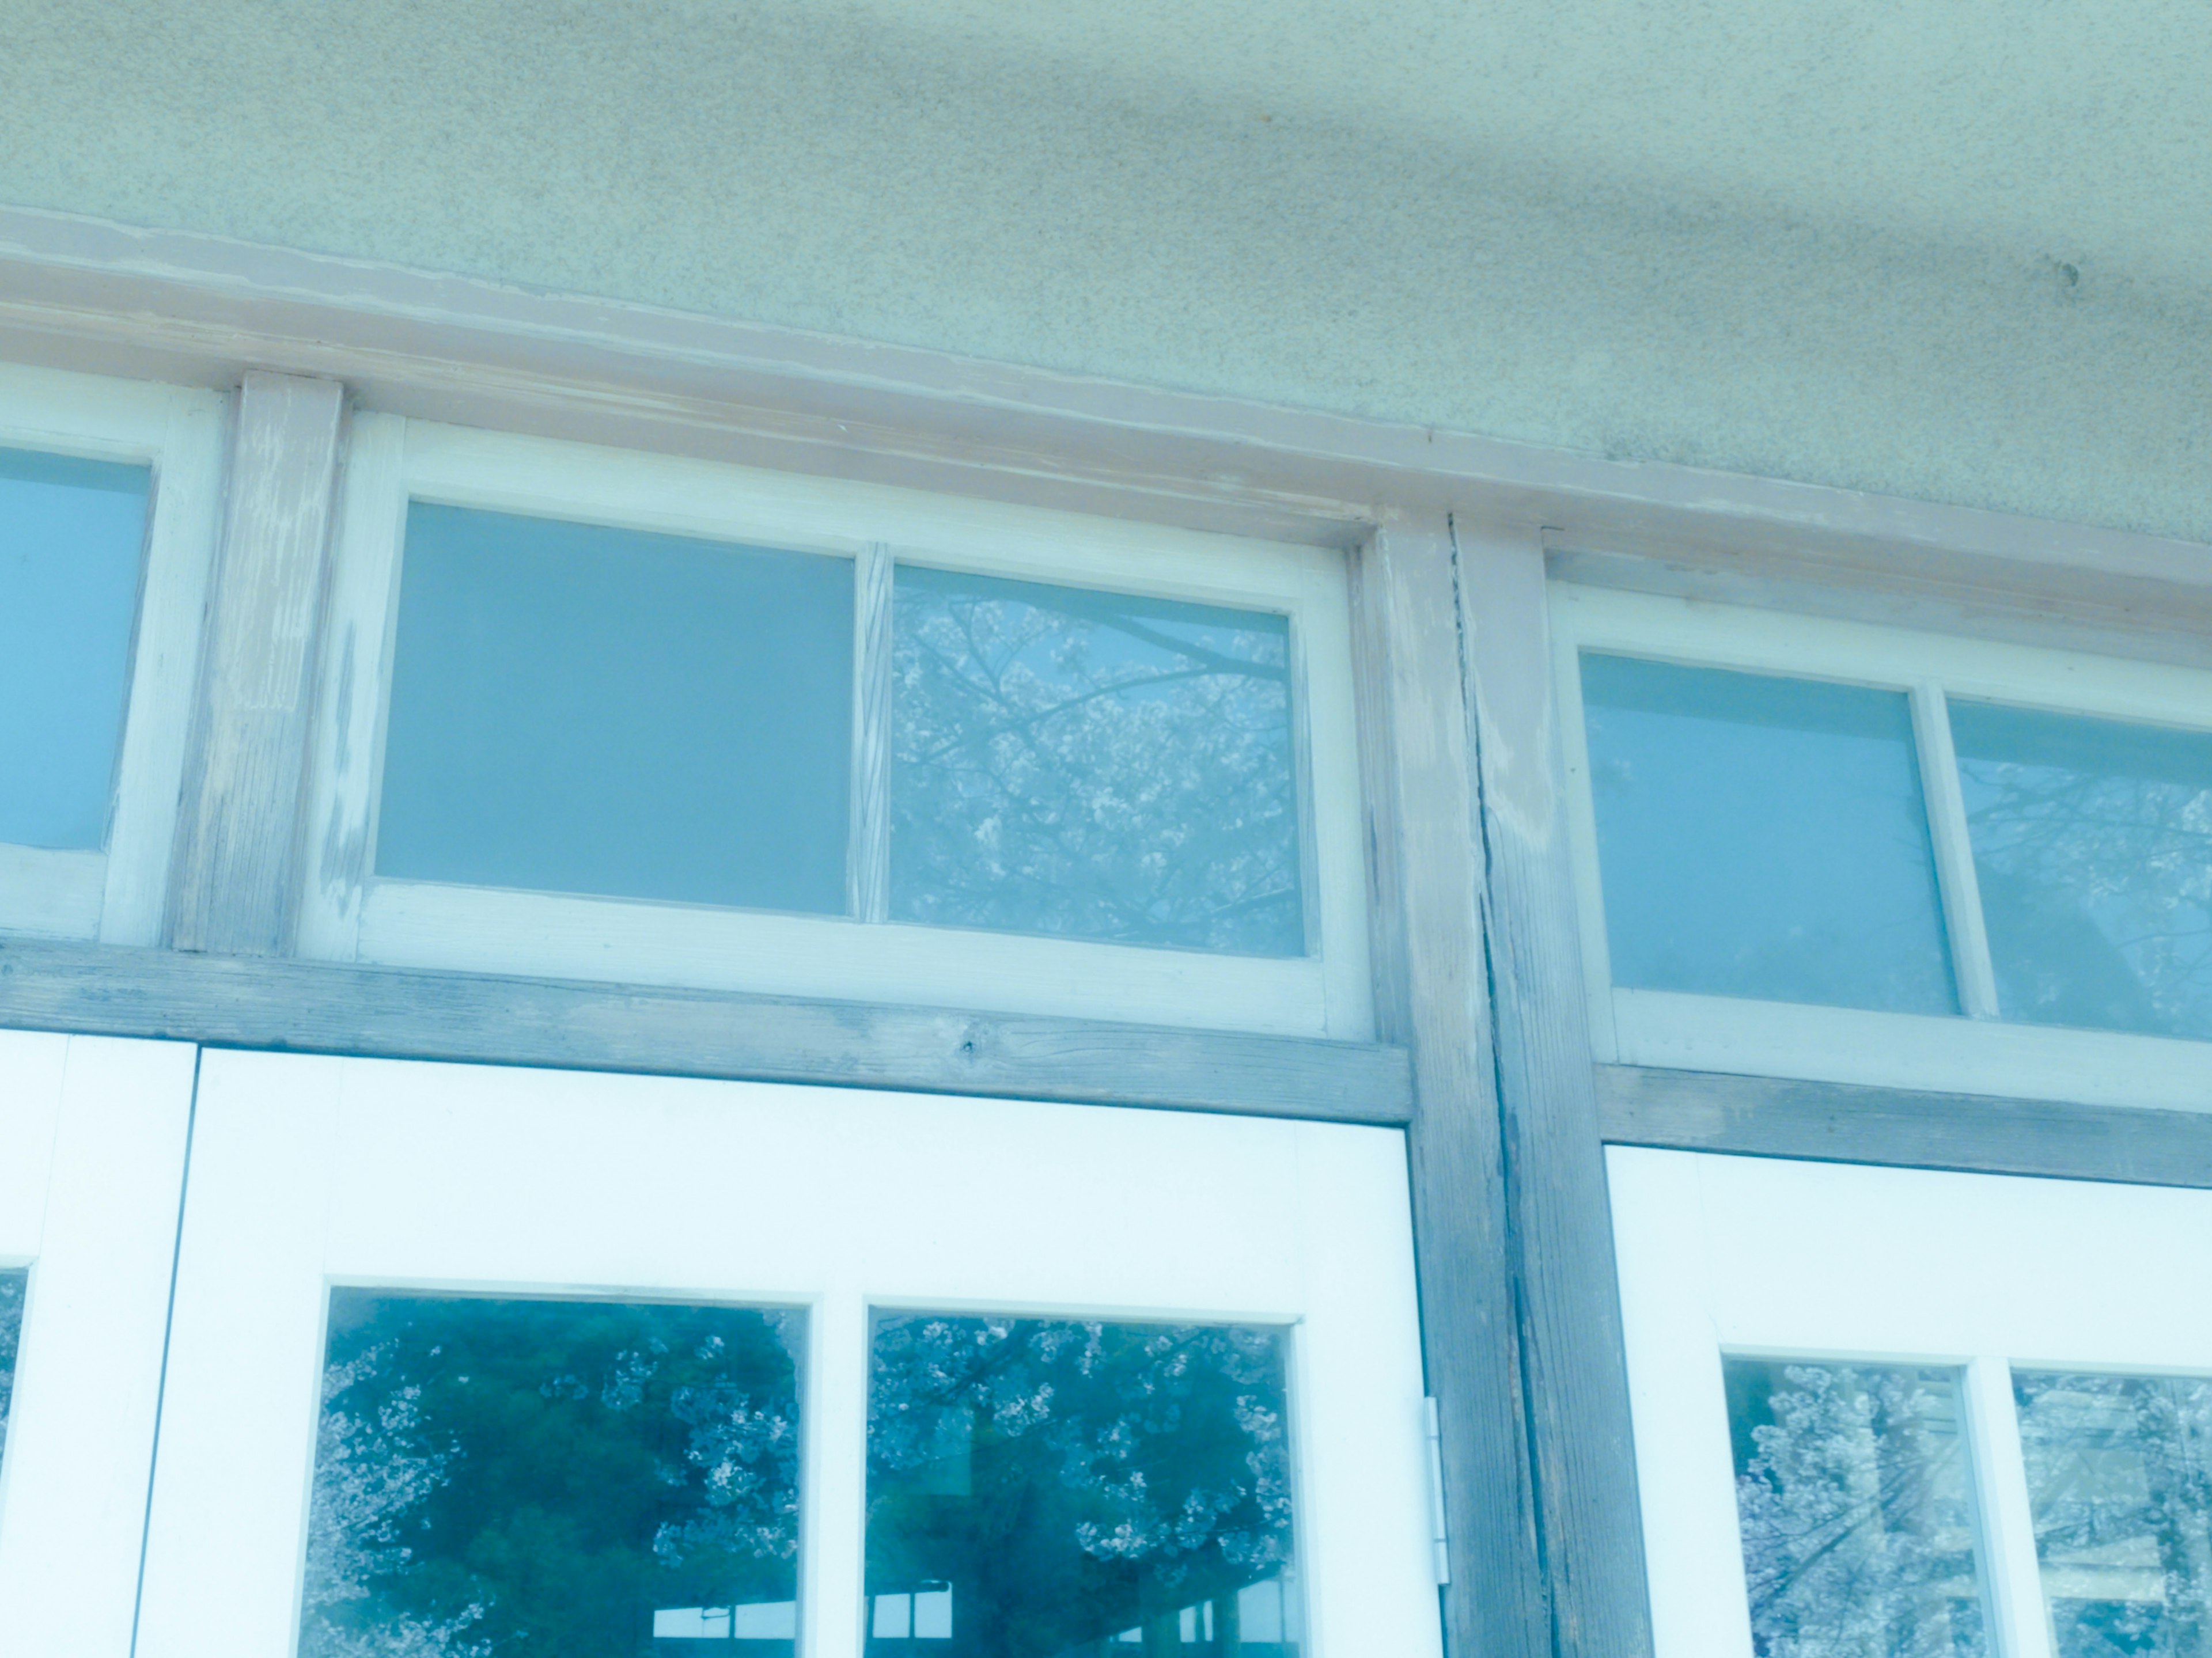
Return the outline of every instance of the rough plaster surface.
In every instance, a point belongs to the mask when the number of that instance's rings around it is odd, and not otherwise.
[[[1147,0],[1043,6],[1003,0],[0,0],[0,200],[1526,440],[2212,538],[2212,8],[2197,0]]]

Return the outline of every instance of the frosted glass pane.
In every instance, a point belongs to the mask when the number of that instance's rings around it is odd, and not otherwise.
[[[845,909],[852,700],[853,566],[848,560],[418,503],[410,509],[375,861],[378,874],[413,879],[785,910],[840,913]]]
[[[1303,1649],[1293,1540],[1284,1334],[1273,1330],[905,1314],[879,1316],[875,1330],[869,1420],[866,1590],[868,1658],[1138,1658],[1167,1650],[1195,1658],[1291,1658]]]
[[[740,1308],[434,1297],[340,1288],[332,1291],[301,1612],[301,1658],[410,1655],[450,1658],[632,1658],[697,1652],[696,1638],[747,1639],[755,1658],[790,1658],[796,1628],[801,1315]]]
[[[1954,1371],[1729,1357],[1724,1370],[1755,1653],[1771,1658],[1982,1658],[1988,1651],[1975,1541],[1974,1501]]]
[[[1582,659],[1589,753],[1613,983],[1623,986],[1883,1010],[1942,1013],[1956,1011],[1907,698],[1880,690],[1593,654]]]
[[[19,1271],[0,1272],[0,1455],[4,1455],[9,1406],[21,1325],[27,1273]]]
[[[50,848],[96,850],[105,844],[129,684],[130,652],[137,607],[150,469],[0,449],[0,841]]]
[[[2008,1019],[2212,1038],[2212,735],[1962,701],[1952,703],[1951,719],[2002,1011]]]
[[[896,920],[1259,955],[1297,956],[1305,950],[1287,617],[902,567],[896,573],[891,911]]]
[[[2201,1658],[2212,1649],[2212,1384],[2202,1380],[2018,1373],[2014,1378],[2041,1577],[2058,1658]]]

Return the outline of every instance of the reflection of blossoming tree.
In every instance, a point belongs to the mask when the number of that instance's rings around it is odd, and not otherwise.
[[[2212,1385],[2201,1379],[2019,1373],[2014,1379],[2039,1552],[2047,1569],[2063,1574],[2051,1600],[2062,1658],[2203,1658],[2212,1633]]]
[[[1962,1658],[1984,1652],[1972,1549],[1968,1487],[1951,1379],[1910,1370],[1730,1361],[1731,1390],[1738,1398],[1738,1498],[1755,1647],[1763,1658]],[[1768,1417],[1744,1430],[1746,1414]]]
[[[27,1275],[19,1272],[0,1272],[0,1451],[3,1451]]]
[[[1234,1624],[1238,1588],[1285,1571],[1291,1559],[1291,1505],[1280,1334],[1273,1331],[1223,1327],[1167,1327],[988,1318],[886,1317],[878,1324],[871,1400],[868,1569],[871,1593],[896,1593],[927,1582],[951,1582],[957,1603],[974,1608],[960,1651],[1000,1658],[1043,1658],[1135,1626],[1170,1640],[1179,1609],[1210,1601],[1218,1630]]]
[[[654,1608],[793,1599],[798,1536],[798,1406],[783,1315],[729,1309],[394,1297],[345,1291],[334,1292],[303,1600],[302,1658],[602,1658],[648,1649]]]
[[[1260,954],[1304,952],[1295,766],[1291,739],[1288,629],[1283,618],[902,568],[897,577],[894,659],[893,908],[899,919]]]

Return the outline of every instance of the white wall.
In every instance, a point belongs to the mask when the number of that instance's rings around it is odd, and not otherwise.
[[[2212,8],[2186,0],[1092,0],[1085,6],[978,0],[0,0],[0,200],[1628,456],[1667,459],[2212,538]]]

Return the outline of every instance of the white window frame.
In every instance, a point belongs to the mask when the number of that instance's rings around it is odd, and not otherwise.
[[[366,414],[356,416],[345,481],[313,758],[299,953],[320,959],[986,1009],[1359,1040],[1372,1034],[1346,559],[1334,550],[1281,544]],[[406,503],[416,500],[852,556],[858,581],[869,557],[1281,613],[1291,618],[1292,715],[1298,746],[1308,954],[1267,958],[886,923],[374,878],[370,874]]]
[[[212,392],[0,364],[0,446],[151,467],[153,472],[124,721],[104,850],[67,851],[0,844],[0,929],[141,946],[159,943],[206,599],[221,512],[226,422],[226,400]]]
[[[2181,667],[1555,582],[1550,595],[1557,690],[1593,1053],[1601,1062],[2113,1105],[2212,1108],[2212,1042],[2002,1021],[1944,700],[1947,695],[2042,710],[2212,732],[2212,673]],[[1908,695],[1952,966],[1962,1011],[1955,1016],[1885,1012],[1613,986],[1578,664],[1584,651],[1870,686]]]

